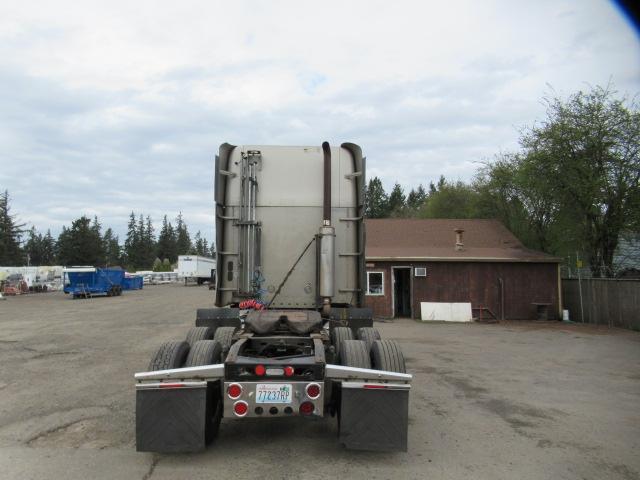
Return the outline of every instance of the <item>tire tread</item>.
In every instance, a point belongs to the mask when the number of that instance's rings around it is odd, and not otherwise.
[[[155,352],[149,365],[149,370],[153,371],[169,369],[182,367],[190,348],[188,343],[184,341],[170,341],[162,344]]]
[[[340,345],[340,359],[342,365],[351,367],[371,369],[371,360],[366,343],[362,340],[343,340]]]
[[[376,340],[371,347],[371,356],[374,368],[380,370],[391,371],[401,373],[406,373],[406,367],[404,357],[399,345],[394,340]]]

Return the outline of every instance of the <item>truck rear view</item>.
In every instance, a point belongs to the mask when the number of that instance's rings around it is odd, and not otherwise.
[[[242,146],[221,145],[215,167],[216,231],[217,265],[215,308],[197,309],[196,326],[187,333],[186,339],[164,343],[153,356],[148,371],[136,374],[137,404],[137,450],[165,452],[202,450],[212,437],[221,419],[294,416],[312,417],[339,416],[339,441],[349,448],[376,450],[406,450],[410,381],[399,346],[391,340],[382,340],[373,325],[371,310],[364,307],[365,276],[364,207],[365,161],[359,146],[348,143],[332,148],[325,142],[319,147]]]

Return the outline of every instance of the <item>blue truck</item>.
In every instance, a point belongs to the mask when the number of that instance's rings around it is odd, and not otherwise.
[[[118,296],[123,292],[124,270],[117,268],[99,268],[88,266],[82,267],[70,267],[64,269],[64,292],[73,296],[73,298],[90,298],[95,295]]]

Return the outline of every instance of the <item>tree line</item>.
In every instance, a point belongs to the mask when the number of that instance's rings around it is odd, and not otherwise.
[[[206,256],[215,256],[215,248],[198,231],[192,239],[181,213],[175,218],[175,227],[164,214],[161,228],[157,236],[150,216],[130,214],[125,242],[121,244],[119,238],[110,227],[104,230],[97,216],[92,219],[84,215],[73,221],[70,226],[64,226],[56,240],[48,229],[44,234],[37,231],[35,227],[25,230],[25,224],[18,221],[16,215],[11,213],[9,192],[5,190],[0,196],[0,265],[6,266],[39,265],[67,265],[122,266],[132,271],[139,270],[172,271],[179,255],[190,254]]]
[[[575,93],[566,98],[555,96],[542,99],[546,106],[546,118],[535,125],[521,129],[518,150],[499,154],[493,160],[481,164],[470,182],[448,180],[441,176],[438,182],[412,189],[407,195],[397,182],[388,195],[378,177],[369,180],[366,191],[366,215],[370,218],[403,217],[428,218],[494,218],[499,220],[528,247],[564,258],[569,256],[583,259],[595,277],[615,275],[614,254],[622,237],[637,237],[640,227],[640,113],[636,100],[619,99],[611,88],[593,87],[588,91]]]

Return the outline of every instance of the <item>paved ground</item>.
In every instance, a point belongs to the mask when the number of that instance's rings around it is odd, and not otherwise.
[[[276,419],[236,422],[223,420],[219,438],[205,453],[196,455],[154,455],[135,452],[133,371],[145,369],[154,348],[164,340],[183,337],[195,318],[195,308],[210,305],[212,296],[204,287],[152,286],[140,292],[126,292],[122,297],[72,301],[60,293],[25,296],[0,302],[0,470],[2,478],[127,479],[225,478],[307,478],[554,479],[640,479],[640,333],[558,324],[426,325],[408,320],[377,324],[385,337],[400,340],[415,380],[411,393],[409,453],[381,454],[347,451],[337,444],[335,420]]]

